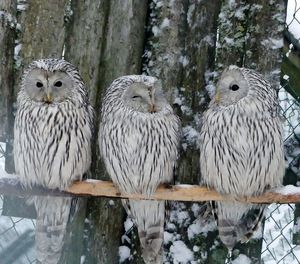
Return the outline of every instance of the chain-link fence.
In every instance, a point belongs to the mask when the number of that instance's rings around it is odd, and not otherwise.
[[[300,169],[300,1],[294,0],[289,0],[288,5],[286,23],[286,29],[284,43],[284,49],[282,69],[282,87],[279,91],[279,98],[284,125],[284,135],[286,166],[286,171],[285,184],[292,184],[299,185]],[[300,263],[300,248],[298,219],[299,215],[298,210],[298,205],[290,204],[285,204],[281,205],[273,204],[269,206],[265,222],[263,239],[262,258],[263,263]]]
[[[10,216],[5,214],[4,205],[4,197],[0,196],[0,255],[0,262],[5,264],[12,263],[20,263],[25,264],[36,263],[34,246],[35,240],[35,220],[27,218],[15,217]]]

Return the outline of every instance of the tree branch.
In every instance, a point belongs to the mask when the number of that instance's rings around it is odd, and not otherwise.
[[[57,190],[50,190],[36,186],[26,190],[20,184],[17,178],[2,178],[0,181],[0,194],[15,195],[39,195],[62,196],[75,196],[123,198],[138,199],[161,200],[166,200],[173,201],[171,200],[200,202],[212,200],[217,201],[228,200],[226,201],[234,200],[229,196],[222,196],[214,190],[210,190],[205,187],[196,185],[185,185],[185,184],[170,186],[160,186],[152,197],[146,197],[140,194],[121,194],[118,189],[114,186],[112,182],[96,180],[88,180],[80,182],[76,182],[71,186],[64,193]],[[299,187],[289,185],[284,187],[280,188],[275,191],[267,191],[264,195],[253,197],[243,198],[239,198],[238,201],[252,203],[300,203],[300,187]]]
[[[214,201],[235,200],[229,196],[222,196],[214,190],[210,190],[205,187],[197,185],[185,185],[185,184],[170,186],[160,186],[154,195],[149,198],[139,194],[121,194],[112,182],[93,180],[86,180],[88,181],[74,183],[67,191],[69,193],[79,195],[98,196],[111,197],[124,198],[139,199],[162,200],[192,201],[196,202],[214,200]],[[241,202],[258,203],[296,203],[300,202],[300,187],[290,186],[290,185],[281,188],[275,191],[268,191],[263,195],[255,197],[242,198],[238,199]],[[288,193],[289,188],[293,193]]]

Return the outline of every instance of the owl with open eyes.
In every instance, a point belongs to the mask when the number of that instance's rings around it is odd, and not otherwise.
[[[222,74],[216,88],[216,93],[203,117],[203,126],[200,135],[200,164],[202,180],[207,186],[216,189],[219,193],[230,196],[234,199],[241,197],[248,197],[262,194],[265,190],[280,186],[284,177],[285,167],[281,121],[279,116],[276,90],[259,74],[253,70],[230,65]],[[213,202],[220,238],[230,252],[237,242],[247,242],[258,225],[264,214],[265,205],[248,204],[235,201],[231,202]]]
[[[180,122],[164,95],[159,81],[153,77],[131,75],[116,79],[107,90],[103,101],[99,134],[100,152],[105,164],[107,171],[121,193],[138,193],[150,197],[161,183],[168,183],[172,181],[178,153]],[[161,251],[163,242],[165,203],[161,201],[122,200],[126,210],[137,226],[144,259],[146,263],[162,263]]]
[[[14,128],[14,154],[15,170],[24,186],[29,187],[36,185],[40,185],[47,188],[65,190],[74,180],[81,180],[83,175],[89,168],[91,160],[91,141],[93,125],[93,110],[89,102],[87,91],[83,82],[76,68],[65,60],[57,59],[43,59],[32,62],[24,73],[20,89],[17,100],[17,109]]]

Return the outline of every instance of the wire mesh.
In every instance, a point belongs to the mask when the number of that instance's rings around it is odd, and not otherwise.
[[[27,264],[36,263],[34,248],[35,222],[35,220],[26,218],[15,217],[7,216],[3,215],[4,198],[1,194],[0,199],[0,239],[0,257],[1,263],[7,263],[15,264],[13,263]]]
[[[295,54],[297,59],[300,63],[299,49],[300,45],[300,1],[294,0],[289,0],[288,4],[286,26],[286,34],[289,34],[288,42],[288,52],[284,54],[284,60],[294,64],[289,67],[296,67],[298,75],[290,76],[288,70],[285,70],[285,74],[282,77],[282,86],[278,94],[284,125],[284,139],[286,163],[286,183],[290,183],[299,185],[300,169],[300,105],[299,88],[296,83],[300,83],[300,68],[295,65],[295,61],[289,58]],[[273,263],[300,263],[300,248],[299,241],[294,237],[299,236],[299,229],[297,226],[297,214],[296,210],[297,205],[291,204],[273,204],[269,206],[265,222],[264,228],[262,252],[262,262],[266,264]]]

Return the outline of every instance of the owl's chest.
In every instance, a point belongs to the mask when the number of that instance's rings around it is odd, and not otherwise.
[[[56,144],[60,142],[63,137],[74,130],[76,124],[75,123],[74,115],[72,111],[63,113],[58,107],[44,107],[37,109],[32,109],[32,111],[28,113],[28,119],[29,121],[25,124],[30,127],[35,137],[35,140],[39,141],[42,145],[46,146],[47,145],[54,141]]]
[[[163,152],[165,143],[167,139],[167,135],[157,128],[150,122],[126,122],[120,122],[115,124],[108,135],[111,141],[111,145],[115,146],[118,150],[125,154],[128,160],[132,162],[137,159],[144,158],[155,154],[159,155]]]

